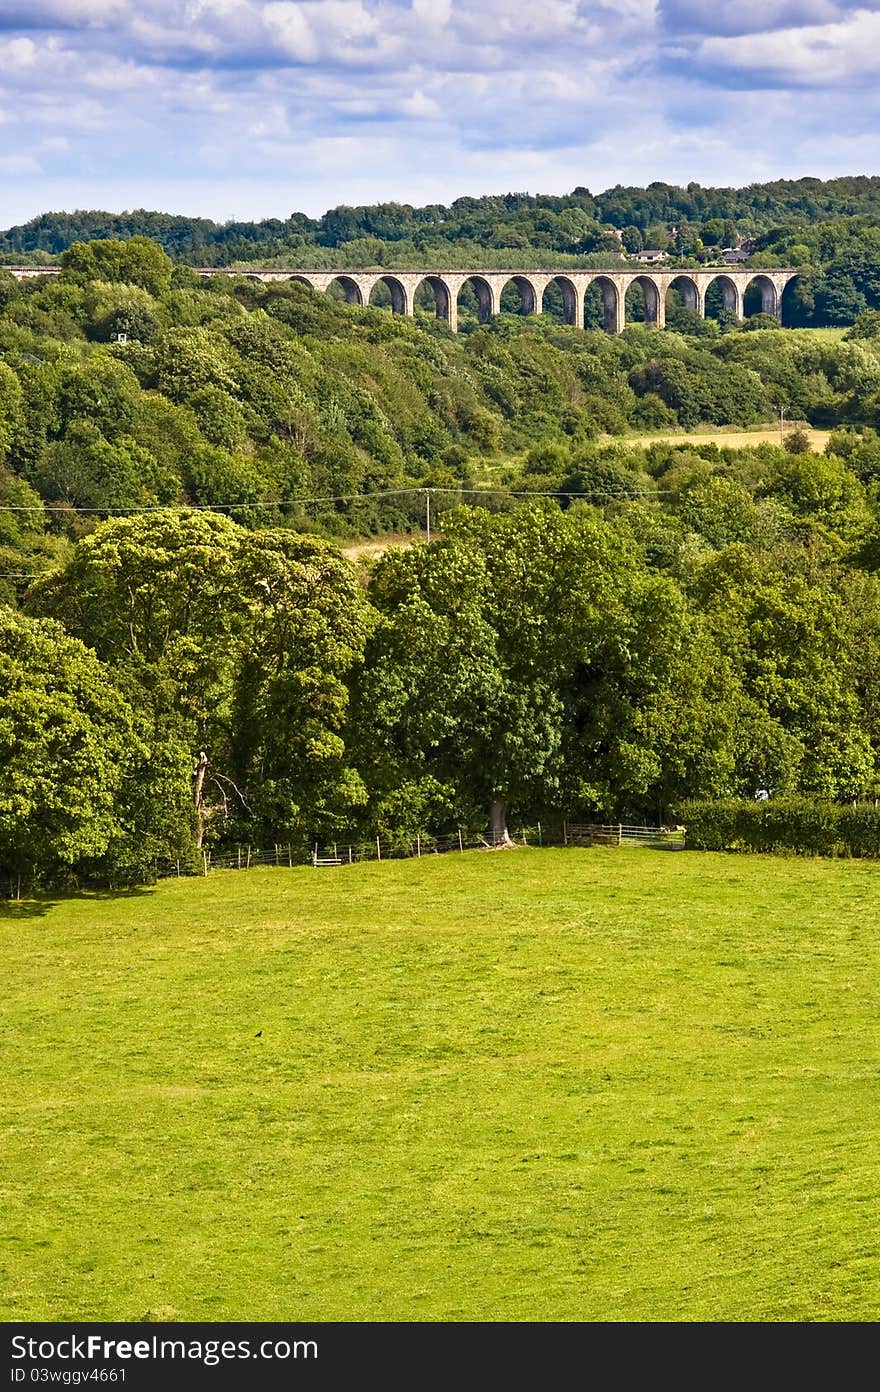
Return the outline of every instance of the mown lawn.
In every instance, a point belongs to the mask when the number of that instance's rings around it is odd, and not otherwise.
[[[609,1320],[868,1320],[880,1316],[880,1098],[877,911],[880,865],[625,850],[531,850],[324,869],[264,870],[169,883],[126,897],[89,897],[2,909],[3,1146],[0,1302],[8,1319]]]

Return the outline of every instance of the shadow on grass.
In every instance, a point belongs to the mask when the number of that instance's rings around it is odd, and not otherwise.
[[[117,890],[84,888],[63,893],[20,899],[0,899],[0,920],[5,919],[13,921],[44,917],[63,902],[86,900],[100,902],[125,900],[146,897],[155,891],[155,885],[141,885],[121,888]]]
[[[41,899],[0,900],[0,919],[21,920],[45,916],[60,902],[56,899],[40,898]]]

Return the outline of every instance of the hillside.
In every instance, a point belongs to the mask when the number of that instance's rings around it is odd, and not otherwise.
[[[878,316],[867,311],[846,334],[781,329],[759,313],[739,322],[715,303],[704,321],[671,299],[667,331],[635,322],[620,335],[565,327],[558,318],[507,313],[482,326],[463,292],[458,336],[420,304],[412,320],[377,306],[356,308],[297,284],[201,280],[143,237],[72,247],[55,279],[0,282],[0,880],[12,895],[34,885],[143,883],[168,859],[190,863],[210,846],[332,843],[342,833],[399,840],[457,825],[505,834],[507,815],[659,819],[687,798],[781,793],[872,801],[879,785],[880,343]],[[434,544],[390,549],[355,568],[331,540],[426,534],[429,508]],[[797,424],[805,419],[827,434],[820,455]]]

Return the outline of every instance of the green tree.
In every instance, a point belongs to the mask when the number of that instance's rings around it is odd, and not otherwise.
[[[266,531],[242,536],[236,583],[250,615],[234,677],[230,731],[230,759],[237,785],[245,790],[254,823],[268,839],[326,838],[355,824],[368,795],[347,746],[349,685],[354,669],[361,663],[373,615],[351,564],[329,543],[280,531]]]
[[[205,513],[158,513],[109,521],[78,543],[67,566],[35,584],[27,602],[32,611],[54,615],[105,659],[135,704],[149,712],[156,741],[208,753],[209,765],[198,805],[200,840],[213,816],[247,822],[262,835],[303,833],[351,816],[365,797],[357,775],[350,767],[344,742],[348,672],[361,656],[370,613],[351,566],[330,544],[286,532],[250,532],[223,517]]]
[[[173,263],[159,245],[147,237],[135,236],[126,240],[110,239],[73,243],[62,255],[61,264],[66,277],[81,282],[99,281],[125,284],[142,288],[157,297],[170,289],[173,269]]]
[[[384,619],[370,644],[357,704],[373,753],[369,780],[394,795],[404,785],[425,803],[424,788],[469,820],[482,814],[495,838],[504,841],[510,807],[527,816],[558,805],[562,796],[602,809],[665,794],[676,782],[672,765],[691,769],[686,785],[700,787],[700,754],[724,741],[705,738],[704,716],[717,717],[724,704],[710,699],[683,722],[672,692],[676,683],[699,669],[705,678],[715,667],[688,659],[690,625],[673,582],[648,575],[622,536],[581,509],[567,514],[532,504],[500,518],[478,510],[459,514],[445,524],[443,541],[405,553],[390,553],[376,571],[370,593]]]
[[[737,791],[752,797],[758,791],[799,791],[831,797],[857,796],[873,774],[875,757],[864,721],[853,671],[858,655],[853,647],[851,623],[833,576],[812,575],[796,552],[786,566],[773,556],[761,556],[738,544],[706,559],[699,572],[693,590],[717,644],[742,687],[742,704],[738,720]]]
[[[131,770],[148,752],[137,738],[132,710],[105,667],[79,642],[67,636],[57,623],[32,620],[0,607],[0,876],[17,884],[56,878],[82,861],[104,854],[124,823],[125,782]]]
[[[147,506],[172,501],[179,490],[179,482],[171,473],[163,469],[148,451],[130,437],[122,436],[111,442],[106,439],[91,421],[79,420],[73,422],[62,440],[54,442],[46,448],[33,480],[46,500],[67,502],[72,507],[101,511],[119,508]]]

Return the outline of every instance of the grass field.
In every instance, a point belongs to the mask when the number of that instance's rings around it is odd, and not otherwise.
[[[627,1320],[869,1320],[880,1316],[880,1080],[877,1019],[879,866],[861,863],[622,850],[534,850],[341,867],[221,873],[131,894],[2,907],[4,1121],[0,1293],[4,1319]]]
[[[807,437],[814,452],[823,452],[832,432],[800,423],[791,424],[786,422],[781,430],[779,422],[748,430],[737,430],[707,427],[689,431],[649,432],[624,436],[622,441],[633,445],[666,442],[675,444],[710,443],[740,449],[766,443],[781,445],[787,435],[796,430],[802,431]]]

